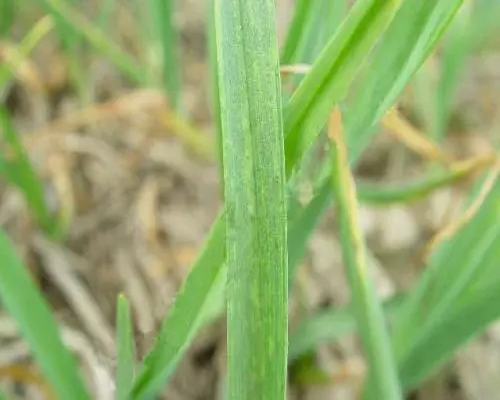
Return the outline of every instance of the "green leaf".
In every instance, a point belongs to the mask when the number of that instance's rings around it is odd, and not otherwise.
[[[29,31],[18,46],[16,48],[17,53],[10,62],[6,62],[0,63],[0,96],[3,96],[4,92],[3,90],[8,86],[9,81],[11,81],[15,75],[15,71],[19,66],[29,55],[34,48],[51,30],[53,25],[51,20],[46,17],[41,19],[31,27]]]
[[[400,310],[394,332],[394,344],[398,355],[401,377],[406,388],[415,387],[429,374],[439,367],[451,354],[480,332],[491,322],[500,317],[497,297],[500,290],[500,275],[497,267],[500,254],[500,229],[496,223],[499,216],[500,183],[497,183],[484,201],[480,209],[473,219],[450,240],[441,244],[434,254],[419,283],[412,291]],[[471,192],[476,195],[477,189]]]
[[[162,57],[162,73],[163,83],[173,109],[178,109],[180,105],[181,73],[180,68],[180,62],[178,54],[177,37],[177,33],[174,24],[174,0],[150,0],[151,18],[154,24],[155,40],[160,46]]]
[[[330,133],[333,165],[333,187],[339,225],[344,264],[353,302],[353,308],[356,318],[359,335],[363,344],[366,359],[370,373],[372,389],[377,399],[391,399],[398,400],[402,398],[402,390],[400,386],[395,358],[393,352],[381,305],[379,301],[366,258],[365,244],[360,228],[354,179],[349,168],[348,154],[344,142],[340,110],[331,118],[335,125]]]
[[[500,245],[500,227],[493,223],[498,216],[498,197],[500,193],[500,184],[497,184],[484,202],[476,216],[460,231],[449,241],[442,244],[432,256],[430,263],[420,281],[413,291],[404,307],[395,329],[394,337],[395,345],[399,359],[404,362],[408,354],[416,346],[421,337],[429,334],[445,315],[449,313],[454,303],[474,281],[481,272],[484,261],[490,252],[494,251],[495,247]]]
[[[221,198],[224,199],[223,170],[222,135],[220,109],[219,87],[217,58],[217,52],[215,30],[215,0],[209,0],[209,8],[207,28],[208,48],[209,57],[210,75],[212,106],[212,113],[214,121],[216,143],[219,167]]]
[[[296,53],[305,31],[309,17],[312,12],[314,3],[308,0],[297,0],[294,9],[294,14],[286,38],[285,43],[282,50],[281,61],[282,64],[290,64],[297,61]]]
[[[434,329],[422,338],[409,354],[401,366],[400,373],[404,386],[409,389],[414,388],[448,359],[454,352],[476,336],[490,324],[500,317],[500,311],[498,305],[500,301],[500,282],[498,278],[485,282],[472,293],[446,313],[443,318]],[[496,247],[500,247],[500,241],[497,241]]]
[[[347,12],[347,5],[345,0],[322,0],[316,1],[298,0],[295,6],[294,15],[289,28],[283,48],[281,58],[281,64],[302,63],[310,63],[314,62],[317,56],[322,50],[333,34],[339,26]]]
[[[394,21],[392,31],[412,32],[411,38],[406,39],[392,53],[393,38],[386,35],[376,50],[375,59],[380,69],[383,61],[387,61],[382,77],[372,74],[363,78],[359,85],[358,96],[362,96],[365,86],[370,93],[368,101],[357,102],[359,115],[363,117],[365,124],[358,124],[353,118],[351,124],[356,123],[355,130],[348,123],[347,127],[349,142],[350,158],[353,163],[367,144],[373,132],[370,128],[385,110],[378,105],[384,103],[388,108],[393,103],[406,83],[410,80],[421,61],[425,59],[437,36],[422,36],[430,24],[418,24],[423,20],[433,20],[432,26],[438,26],[441,34],[448,22],[439,22],[439,13],[434,16],[435,8],[427,8],[429,15],[425,18],[418,14],[419,19],[413,19],[417,16],[406,12],[406,20],[400,23]],[[169,313],[165,320],[157,342],[158,348],[153,348],[152,353],[163,355],[149,358],[157,361],[153,369],[146,361],[143,376],[135,384],[136,393],[141,393],[147,385],[151,394],[160,388],[175,366],[183,351],[187,346],[198,329],[197,321],[205,302],[209,300],[209,295],[217,280],[215,276],[223,269],[224,255],[224,221],[220,218],[216,221],[211,235],[202,254],[194,266],[183,289],[175,301],[173,308]],[[303,210],[308,220],[317,221],[328,203],[331,195],[331,184],[329,176],[319,184],[318,192],[326,197],[325,201],[310,202]],[[297,224],[295,229],[291,226],[302,239],[293,240],[295,234],[289,233],[289,240],[295,245],[300,246],[299,240],[306,241],[310,233],[305,230],[301,231],[301,226]],[[166,326],[177,326],[178,322],[183,325],[183,331],[166,329]],[[417,62],[412,61],[414,68],[400,69],[410,60],[417,58]],[[365,141],[357,141],[355,135],[351,135],[351,131],[357,135],[365,134]],[[290,254],[290,265],[301,256],[293,256],[293,249]],[[322,116],[325,121],[331,109],[325,108]],[[165,343],[173,343],[169,350],[165,350]],[[335,59],[329,59],[332,66],[337,64]],[[313,68],[324,68],[324,64],[319,64]],[[364,54],[358,54],[360,63]],[[339,41],[343,38],[337,34],[336,37]],[[341,42],[336,47],[344,47]],[[397,80],[398,85],[390,84]],[[335,80],[341,75],[334,75]],[[353,108],[352,116],[357,111]],[[197,298],[192,303],[190,298]],[[410,3],[416,0],[405,0]],[[298,155],[293,159],[300,160]],[[156,368],[155,374],[150,372]],[[285,134],[290,132],[285,128]],[[208,257],[209,252],[214,257]],[[454,10],[447,10],[453,14]],[[347,51],[354,50],[350,47]]]
[[[431,127],[431,138],[436,141],[441,142],[446,134],[448,126],[449,119],[453,110],[453,102],[455,93],[461,77],[461,73],[465,65],[466,57],[469,52],[471,44],[471,27],[472,19],[466,7],[463,7],[457,14],[453,22],[450,27],[448,36],[446,39],[440,66],[440,77],[436,90],[436,102],[434,102],[435,111],[435,119],[434,123]]]
[[[0,4],[0,37],[6,35],[10,30],[14,20],[15,9],[15,5],[14,0],[3,0]]]
[[[289,285],[291,289],[297,268],[302,259],[307,247],[307,239],[316,226],[321,213],[327,206],[331,199],[331,191],[329,187],[325,186],[318,192],[308,204],[299,211],[289,223],[288,230],[288,251]]]
[[[394,102],[420,66],[445,30],[462,2],[461,0],[452,1],[448,0],[406,0],[387,30],[380,43],[375,50],[373,58],[368,66],[367,71],[358,84],[358,89],[354,97],[345,108],[345,119],[350,162],[354,165],[376,132],[375,125]],[[318,185],[318,192],[322,194],[324,190],[331,192],[330,172],[326,173]],[[313,206],[310,218],[318,219],[325,208]],[[308,234],[304,233],[302,237],[307,240]]]
[[[223,143],[228,281],[227,286],[228,400],[286,399],[286,370],[288,305],[285,178],[279,61],[275,25],[275,0],[256,0],[249,2],[234,0],[217,0],[215,4],[217,53]]]
[[[117,353],[116,388],[115,400],[128,400],[135,373],[135,348],[131,315],[129,302],[124,296],[120,294],[117,300],[117,304],[116,325],[117,329],[116,333]]]
[[[77,28],[73,25],[74,21],[68,20],[66,12],[71,9],[72,6],[77,4],[78,2],[74,0],[39,0],[46,12],[50,14],[54,22],[59,39],[63,49],[62,56],[67,62],[69,75],[75,86],[77,92],[81,101],[88,103],[91,99],[89,97],[90,93],[88,89],[87,78],[87,72],[82,61],[84,57],[83,48],[83,43]]]
[[[284,112],[285,133],[287,133],[285,145],[287,175],[291,173],[292,169],[315,140],[333,107],[346,96],[352,82],[367,56],[393,17],[401,2],[400,0],[361,0],[355,4],[338,30],[293,95]]]
[[[468,175],[472,169],[459,167],[448,170],[443,170],[432,173],[425,177],[408,183],[402,183],[388,187],[384,187],[379,185],[363,182],[362,181],[357,183],[359,201],[365,203],[373,205],[386,205],[396,203],[406,203],[419,200],[426,197],[435,190],[450,184]]]
[[[403,4],[385,33],[383,38],[364,77],[354,98],[346,109],[346,123],[349,140],[350,159],[355,161],[370,142],[374,132],[371,128],[378,122],[386,111],[391,107],[414,74],[428,56],[452,20],[464,0],[405,0]]]
[[[0,296],[2,303],[15,320],[23,337],[31,347],[35,360],[56,394],[60,399],[90,400],[90,397],[79,375],[76,359],[70,354],[63,344],[55,318],[51,314],[48,304],[35,285],[28,273],[26,268],[15,253],[12,245],[5,234],[0,229]]]
[[[471,25],[471,30],[473,45],[472,43],[474,49],[480,49],[487,45],[489,41],[497,39],[499,31],[498,20],[500,13],[500,4],[496,2],[492,2],[491,0],[475,0],[472,5],[473,11],[473,22]]]
[[[211,301],[218,301],[217,293],[220,292],[221,282],[225,283],[226,270],[223,266],[225,259],[225,220],[220,217],[212,229],[206,244],[188,277],[163,322],[155,344],[143,363],[134,384],[131,394],[131,399],[149,399],[161,390],[173,372],[180,358],[199,328],[210,318]]]
[[[98,52],[107,57],[108,61],[114,64],[127,78],[136,83],[141,84],[147,84],[150,80],[148,73],[117,45],[109,39],[105,32],[100,29],[72,7],[62,0],[43,0],[48,10],[55,18],[61,28],[60,35],[83,38]]]
[[[316,349],[318,345],[328,342],[334,341],[348,334],[355,332],[356,328],[356,322],[351,305],[340,309],[330,308],[318,312],[302,320],[297,328],[290,334],[289,357],[289,361],[292,362],[302,356]],[[404,300],[404,295],[400,294],[392,297],[388,300],[384,301],[383,305],[384,313],[387,318],[392,318]]]
[[[5,175],[7,179],[19,189],[28,205],[41,227],[51,234],[55,226],[54,222],[48,210],[45,202],[43,185],[37,176],[18,136],[15,131],[7,111],[3,106],[0,106],[0,126],[3,132],[3,138],[8,146],[13,159],[8,161],[6,158],[7,154],[0,154],[0,168]]]

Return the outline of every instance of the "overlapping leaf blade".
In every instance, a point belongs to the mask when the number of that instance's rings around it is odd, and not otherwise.
[[[455,12],[459,1],[449,2],[443,6],[439,1],[440,8],[435,9],[429,6],[426,10],[427,14],[418,14],[420,19],[415,19],[415,15],[405,13],[406,21],[397,23],[393,22],[392,32],[400,31],[403,35],[408,33],[407,25],[419,27],[419,29],[410,29],[411,36],[392,53],[386,49],[393,45],[386,37],[377,49],[375,58],[379,66],[383,65],[381,59],[386,59],[389,67],[384,68],[384,81],[373,75],[366,76],[360,86],[361,90],[366,86],[371,94],[368,101],[358,103],[359,112],[363,112],[365,124],[356,126],[358,135],[362,132],[367,140],[358,142],[355,135],[351,135],[351,126],[347,125],[351,160],[355,161],[369,140],[368,136],[373,135],[374,131],[370,129],[383,112],[383,108],[378,105],[383,103],[388,108],[396,98],[404,86],[411,78],[418,67],[427,55],[434,42],[444,30]],[[213,269],[214,264],[209,262],[210,258],[202,257],[196,264],[189,278],[194,280],[205,279],[215,282],[210,276],[220,270]],[[183,315],[199,315],[203,295],[208,296],[210,286],[199,298],[199,302],[193,306],[183,298],[191,296],[191,291],[186,285],[184,291],[179,294],[175,305],[182,304]],[[331,189],[320,186],[319,195],[325,196],[324,201],[309,204],[310,208],[306,206],[304,212],[308,213],[307,208],[311,211],[307,218],[312,221],[317,220],[328,203],[331,195]],[[214,231],[206,249],[220,255],[222,265],[224,257],[223,239],[219,236],[224,233]],[[179,346],[175,354],[182,351],[192,338],[179,336],[171,342],[170,332],[165,329],[160,335],[166,340]],[[323,113],[320,118],[325,121],[335,100],[327,99],[328,107],[322,108]],[[158,365],[175,365],[177,358],[173,361],[164,353]],[[428,24],[420,24],[421,20],[433,20],[432,28],[436,30],[437,34],[428,36]],[[195,317],[190,317],[184,322],[194,334],[196,330]],[[356,64],[360,64],[367,54],[357,53]],[[407,67],[402,73],[399,67],[407,64],[408,59],[412,59],[411,68]],[[307,146],[303,146],[292,159],[300,159],[301,153]],[[339,75],[333,74],[328,77],[333,81],[340,80]],[[301,234],[303,241],[307,240],[308,232]],[[165,325],[173,325],[170,318],[165,321]],[[219,219],[216,223],[219,227],[224,222]],[[442,14],[446,17],[444,21],[438,19]],[[210,246],[221,246],[217,251]],[[290,132],[285,124],[285,134]],[[316,203],[322,203],[323,207],[318,207]],[[386,83],[397,81],[396,85]],[[329,180],[323,183],[330,186]],[[310,133],[315,137],[318,132]],[[162,374],[165,378],[169,374]],[[364,96],[362,90],[360,96]]]
[[[224,234],[225,224],[223,219],[219,216],[211,233],[204,250],[195,264],[184,286],[163,323],[156,344],[146,359],[132,391],[137,398],[143,398],[148,393],[155,393],[163,384],[172,372],[182,352],[190,342],[195,333],[199,327],[199,318],[201,318],[203,306],[216,286],[219,278],[224,276],[225,272],[223,267],[225,248],[225,238]],[[302,226],[296,225],[293,232],[288,233],[290,238],[303,236]],[[358,52],[355,58],[357,64],[368,55]],[[339,81],[344,78],[339,75],[333,74],[328,78],[334,82]],[[312,217],[317,218],[321,213],[313,209]],[[324,120],[328,117],[329,110],[325,109]],[[179,325],[179,329],[171,329],[167,328]],[[312,219],[311,231],[316,219]],[[336,59],[330,59],[331,64],[335,63]],[[192,294],[195,289],[197,294]],[[344,51],[349,52],[348,47]],[[305,219],[311,219],[308,215]],[[297,260],[298,255],[293,260]]]

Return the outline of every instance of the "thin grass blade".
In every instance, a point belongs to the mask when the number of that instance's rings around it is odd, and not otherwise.
[[[142,84],[146,84],[151,80],[147,72],[132,58],[127,54],[117,45],[109,39],[105,32],[104,32],[82,15],[78,13],[75,9],[61,0],[44,0],[48,5],[52,14],[56,17],[58,21],[63,21],[65,29],[72,35],[76,35],[83,38],[97,51],[103,54],[122,74],[135,83]]]
[[[288,238],[288,261],[289,287],[292,287],[297,268],[305,253],[307,245],[307,239],[316,226],[321,213],[327,206],[331,199],[329,187],[324,186],[313,198],[307,205],[301,209],[289,223]]]
[[[44,196],[44,192],[42,184],[35,172],[11,121],[6,109],[0,105],[0,126],[3,132],[3,138],[8,145],[8,149],[12,157],[11,161],[7,159],[7,154],[0,154],[0,167],[6,178],[20,190],[31,211],[42,228],[49,234],[54,233],[56,225],[47,207]]]
[[[174,0],[151,0],[150,5],[152,21],[154,22],[154,29],[156,41],[160,44],[162,59],[162,74],[163,84],[173,109],[178,109],[180,105],[181,73],[177,42],[177,33],[174,24]]]
[[[56,30],[58,34],[61,45],[64,50],[63,55],[67,62],[69,67],[69,74],[74,84],[80,99],[85,102],[89,100],[89,93],[86,82],[86,73],[83,65],[81,62],[83,54],[83,47],[80,35],[73,29],[70,22],[58,12],[57,6],[49,0],[39,0],[48,14],[50,14],[54,21]],[[75,5],[75,0],[66,0],[65,2],[71,6]]]
[[[446,133],[453,106],[453,101],[458,84],[460,83],[461,73],[465,65],[465,61],[470,49],[472,36],[471,24],[472,22],[471,13],[466,5],[461,8],[452,22],[446,39],[440,66],[440,77],[436,92],[436,100],[434,103],[435,111],[434,109],[435,116],[434,123],[431,127],[431,138],[437,142],[441,142],[444,138]]]
[[[208,16],[207,31],[209,59],[210,73],[211,95],[212,114],[214,122],[217,152],[218,157],[220,182],[221,198],[224,199],[223,170],[222,135],[220,109],[219,84],[218,76],[217,53],[215,30],[215,0],[208,0]]]
[[[117,300],[116,330],[117,356],[116,383],[116,389],[115,400],[128,400],[135,373],[135,349],[134,338],[132,328],[132,320],[130,310],[130,305],[128,301],[124,296],[120,294]]]
[[[26,59],[39,42],[51,31],[54,25],[52,19],[48,16],[43,17],[32,26],[17,48],[16,54],[11,57],[5,57],[0,65],[0,98],[4,97],[4,89],[14,76],[17,70],[25,59]]]
[[[346,110],[346,125],[349,138],[350,160],[356,160],[362,151],[369,143],[375,131],[371,129],[381,118],[386,111],[391,107],[410,79],[428,56],[454,17],[464,0],[405,0],[386,32],[375,54],[354,98]]]
[[[490,324],[500,317],[500,311],[498,305],[500,301],[500,281],[498,277],[494,280],[490,280],[479,286],[462,301],[450,310],[433,330],[419,341],[400,367],[402,383],[408,389],[415,388],[427,377],[448,359],[457,350],[480,333]],[[497,246],[500,246],[500,241],[497,241]]]
[[[201,325],[208,320],[211,307],[211,299],[215,298],[221,287],[220,282],[225,283],[225,277],[226,271],[223,267],[225,260],[225,222],[224,218],[219,218],[212,230],[205,246],[167,315],[163,321],[154,346],[143,362],[131,392],[131,399],[144,400],[149,399],[160,391],[165,385],[175,368],[180,358]]]
[[[46,377],[55,393],[62,399],[91,400],[79,374],[76,358],[71,355],[63,344],[56,321],[52,315],[46,301],[42,296],[29,275],[26,268],[14,252],[13,246],[5,234],[0,229],[0,298],[3,305],[16,321],[23,338],[28,342],[38,366]]]
[[[337,103],[345,97],[352,82],[368,54],[392,19],[400,4],[401,0],[361,0],[355,4],[338,30],[292,96],[289,103],[284,112],[285,133],[287,133],[285,146],[287,175],[291,173],[293,167],[313,143],[328,117],[329,113]]]
[[[339,26],[347,12],[347,4],[345,0],[322,0],[313,2],[305,0],[300,0],[296,2],[293,19],[290,25],[282,51],[281,60],[281,64],[284,65],[295,63],[310,63],[314,62],[317,56],[323,49],[336,30]]]
[[[302,320],[298,327],[290,334],[289,357],[289,362],[292,362],[302,356],[316,349],[318,345],[325,343],[332,342],[348,334],[355,332],[356,328],[356,320],[354,316],[352,306],[348,306],[340,309],[328,309],[322,310]],[[393,296],[383,302],[383,306],[384,314],[388,319],[392,319],[405,298],[403,294]]]
[[[442,0],[437,2],[433,0],[406,0],[391,23],[375,51],[366,73],[358,84],[358,89],[353,99],[349,100],[345,113],[345,119],[350,163],[355,163],[376,132],[375,125],[394,102],[414,75],[418,68],[427,57],[430,51],[445,31],[462,2],[458,0]],[[315,203],[310,203],[310,217],[318,220],[331,198],[331,185],[330,176],[332,172],[327,170],[318,186],[317,193],[327,192],[328,199],[323,203],[325,208],[317,207]],[[309,235],[304,232],[302,236],[306,241]],[[285,150],[288,158],[289,147],[285,146]]]
[[[496,202],[500,193],[500,184],[497,184],[483,204],[480,210],[473,220],[451,240],[442,244],[432,256],[430,263],[419,283],[414,289],[402,311],[394,331],[394,341],[398,359],[404,362],[416,346],[421,337],[428,335],[452,309],[454,303],[481,272],[488,254],[500,245],[500,229],[494,222],[498,214]],[[452,275],[453,281],[449,282]]]
[[[419,200],[426,197],[432,192],[447,185],[452,184],[468,176],[491,163],[488,158],[467,161],[453,166],[448,170],[441,170],[434,173],[430,173],[425,177],[409,183],[403,183],[389,187],[383,187],[376,185],[362,182],[358,182],[358,196],[360,202],[376,205],[385,205],[397,203],[406,203]]]
[[[374,287],[366,259],[365,246],[359,226],[355,185],[349,166],[347,149],[344,142],[340,112],[338,108],[331,118],[329,132],[331,142],[333,165],[333,188],[338,216],[343,256],[347,277],[352,296],[358,331],[362,341],[367,362],[372,379],[372,387],[377,399],[391,399],[398,400],[402,398],[402,392],[399,382],[396,363],[392,350],[382,308]]]
[[[305,30],[309,16],[312,11],[314,2],[306,0],[298,0],[295,4],[294,13],[286,38],[282,51],[281,58],[281,64],[290,64],[297,61],[296,53]]]

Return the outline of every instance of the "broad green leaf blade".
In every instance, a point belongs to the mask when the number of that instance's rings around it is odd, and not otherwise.
[[[0,105],[0,127],[2,131],[2,135],[14,160],[1,160],[3,172],[6,173],[6,177],[10,182],[18,187],[28,205],[41,227],[51,234],[55,226],[54,222],[46,206],[42,184],[35,172],[19,138],[15,131],[6,109]],[[0,153],[0,159],[7,157]]]
[[[151,18],[154,24],[154,28],[156,40],[160,45],[162,57],[162,73],[163,84],[171,105],[174,109],[178,109],[180,105],[181,73],[180,68],[180,60],[178,55],[177,36],[176,30],[174,24],[174,0],[150,0]]]
[[[75,357],[70,354],[63,344],[57,324],[44,297],[40,293],[28,273],[26,268],[14,252],[13,246],[5,234],[0,229],[0,298],[2,303],[15,320],[24,339],[28,342],[38,366],[50,383],[52,388],[60,399],[90,400],[90,397],[80,377]]]
[[[227,286],[228,400],[286,399],[286,371],[288,302],[285,177],[280,77],[275,21],[275,0],[256,0],[249,2],[234,0],[216,0],[215,7],[217,54],[223,143],[228,281]]]
[[[324,125],[330,112],[336,104],[345,97],[352,82],[367,56],[394,15],[400,4],[401,0],[359,0],[353,7],[310,71],[302,81],[290,101],[284,112],[285,133],[287,133],[285,146],[287,175],[291,173],[293,167],[302,157],[305,152],[315,140],[320,130]]]
[[[394,103],[401,92],[429,54],[450,23],[464,0],[405,0],[403,4],[385,33],[383,38],[375,53],[365,76],[359,85],[359,89],[346,111],[346,122],[349,139],[350,159],[356,160],[369,143],[374,133],[371,129]]]
[[[130,310],[130,305],[128,301],[124,296],[120,294],[117,299],[116,332],[117,354],[116,389],[115,400],[128,400],[135,373],[135,347],[132,326],[132,320]]]
[[[399,383],[397,368],[382,310],[371,275],[366,258],[365,244],[359,225],[358,207],[354,180],[349,167],[348,155],[343,136],[343,129],[340,112],[338,108],[331,118],[331,125],[329,129],[333,166],[333,189],[339,223],[340,235],[344,264],[353,302],[353,308],[356,318],[359,335],[363,344],[365,356],[371,379],[372,389],[377,399],[398,400],[402,399],[402,390]]]
[[[214,291],[220,290],[221,277],[225,277],[225,268],[223,268],[225,252],[225,220],[219,217],[210,234],[206,244],[171,308],[163,322],[154,347],[145,359],[134,384],[131,397],[135,399],[148,400],[162,389],[173,372],[184,351],[187,347],[202,324],[209,318],[210,300],[214,298]]]

